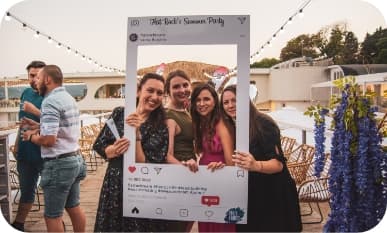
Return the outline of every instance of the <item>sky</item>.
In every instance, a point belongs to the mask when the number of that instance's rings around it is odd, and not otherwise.
[[[142,16],[197,15],[250,14],[250,55],[258,51],[287,20],[292,15],[297,12],[306,0],[242,0],[238,1],[224,0],[199,0],[191,1],[169,0],[158,1],[146,0],[137,1],[117,0],[113,1],[107,0],[28,0],[24,1],[10,0],[1,0],[1,17],[8,11],[33,27],[65,44],[85,54],[104,66],[121,69],[125,69],[127,16]],[[267,47],[261,56],[250,61],[251,63],[266,57],[274,57],[279,58],[281,48],[285,46],[287,41],[301,34],[306,33],[310,34],[315,33],[325,26],[343,22],[347,23],[348,29],[354,31],[360,42],[363,40],[366,33],[373,33],[378,26],[386,27],[386,22],[384,16],[375,6],[360,0],[312,0],[304,10],[304,18],[295,17],[292,24],[285,27],[285,32],[277,37],[271,47]],[[51,64],[56,64],[60,66],[64,73],[87,72],[94,72],[101,71],[94,65],[83,61],[72,53],[67,53],[65,48],[56,48],[54,44],[47,43],[47,39],[41,37],[37,39],[33,37],[34,32],[28,29],[22,31],[22,24],[14,20],[6,21],[3,16],[0,27],[0,78],[20,76],[25,74],[25,66],[32,60],[39,59]],[[180,60],[197,61],[234,68],[236,64],[236,59],[232,52],[219,46],[195,47],[189,45],[177,48],[162,46],[158,48],[145,48],[143,53],[139,55],[139,68]]]
[[[28,24],[62,42],[69,45],[106,66],[124,69],[126,57],[126,30],[127,16],[138,16],[199,15],[249,14],[251,18],[250,54],[254,54],[286,21],[305,2],[301,0],[203,0],[184,1],[178,0],[142,0],[138,1],[118,0],[30,0],[23,1],[14,0],[0,0],[0,78],[12,77],[25,75],[25,67],[32,60],[38,59],[43,60],[50,64],[56,64],[60,66],[64,73],[83,72],[94,72],[98,71],[95,66],[84,61],[72,54],[68,54],[64,48],[57,49],[53,44],[48,44],[46,39],[35,39],[32,32],[28,30],[23,31],[21,24],[13,20],[5,22],[3,17],[7,10]],[[386,28],[387,6],[386,0],[370,0],[366,1],[354,0],[313,0],[304,10],[304,17],[295,19],[292,25],[287,26],[285,32],[273,43],[273,47],[266,48],[261,57],[279,57],[280,51],[290,39],[305,33],[315,33],[323,27],[340,22],[346,22],[349,30],[353,31],[361,42],[366,33],[373,33],[378,26]],[[188,46],[185,48],[162,48],[158,50],[145,51],[140,66],[144,67],[177,60],[193,60],[232,67],[236,65],[235,57],[218,55],[223,51],[219,47],[199,49]],[[374,228],[374,232],[384,232],[387,227],[387,220],[385,216],[383,223]],[[0,225],[1,229],[7,225],[0,215]]]

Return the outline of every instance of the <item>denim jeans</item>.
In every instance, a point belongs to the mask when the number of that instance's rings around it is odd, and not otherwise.
[[[20,203],[33,203],[35,198],[35,191],[37,187],[37,184],[41,170],[43,165],[42,162],[33,162],[22,160],[18,160],[17,163],[17,170],[19,174],[19,182],[21,195],[20,198]]]
[[[69,157],[45,161],[43,167],[41,178],[41,186],[44,192],[44,196],[45,208],[44,215],[49,218],[55,218],[63,215],[64,208],[70,208],[78,206],[80,202],[80,181],[86,177],[86,166],[85,162],[81,156],[78,155]]]

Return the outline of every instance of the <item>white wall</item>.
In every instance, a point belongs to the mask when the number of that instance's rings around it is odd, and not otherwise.
[[[272,101],[310,101],[311,97],[311,87],[313,84],[326,81],[327,75],[325,71],[327,67],[316,66],[312,67],[307,66],[305,67],[300,67],[285,69],[275,69],[271,70],[270,77],[268,85],[269,89],[269,95]]]

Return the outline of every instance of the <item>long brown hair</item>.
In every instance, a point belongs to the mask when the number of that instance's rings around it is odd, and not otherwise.
[[[277,131],[278,135],[280,135],[280,131],[278,126],[276,122],[268,115],[257,110],[253,103],[250,101],[250,111],[249,124],[250,128],[249,132],[250,142],[253,140],[257,140],[260,142],[264,141],[265,137],[265,133],[267,133],[265,129],[268,125],[272,125],[274,127],[270,128],[273,129]]]
[[[223,89],[220,99],[220,108],[221,116],[224,122],[226,127],[230,134],[232,138],[233,143],[234,143],[233,147],[235,150],[236,144],[236,138],[235,140],[236,134],[236,127],[234,119],[232,119],[232,117],[227,114],[223,106],[223,101],[224,93],[227,91],[233,92],[236,97],[236,85],[230,85]]]
[[[191,105],[190,110],[192,119],[192,123],[194,136],[194,145],[196,153],[201,153],[203,148],[202,141],[203,143],[203,135],[207,133],[207,139],[212,139],[215,134],[216,129],[216,125],[220,119],[220,114],[219,99],[217,94],[214,88],[209,85],[205,83],[206,84],[200,84],[194,88],[191,97]],[[197,111],[196,103],[198,95],[204,90],[208,90],[214,99],[215,105],[213,111],[209,114],[208,120],[204,121],[200,115]],[[210,148],[212,147],[212,143],[209,143]]]
[[[162,104],[161,105],[151,112],[148,118],[148,121],[153,128],[159,128],[159,126],[164,125],[165,125],[166,115],[165,110]],[[165,85],[165,82],[163,77],[157,74],[153,73],[146,73],[142,78],[138,84],[137,90],[139,91],[141,90],[143,86],[148,80],[153,79],[157,80],[161,82]],[[136,100],[136,106],[138,103],[138,97]]]
[[[260,142],[264,141],[264,137],[265,131],[264,126],[268,124],[272,124],[275,129],[279,131],[279,127],[272,118],[268,115],[257,110],[252,101],[249,101],[249,132],[250,144],[253,140],[257,140]],[[229,132],[234,138],[234,147],[235,145],[235,136],[236,126],[234,122],[231,117],[227,115],[223,107],[223,95],[225,91],[232,91],[236,96],[236,85],[230,85],[223,90],[221,97],[221,115]]]

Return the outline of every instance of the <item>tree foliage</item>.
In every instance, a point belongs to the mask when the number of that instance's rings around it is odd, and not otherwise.
[[[254,63],[250,65],[250,68],[269,68],[279,63],[280,61],[278,59],[274,58],[264,58],[258,62],[254,62]]]
[[[353,64],[357,63],[358,59],[358,55],[359,45],[358,40],[355,35],[352,31],[348,31],[345,35],[343,51],[343,64]]]
[[[356,36],[353,32],[348,30],[345,24],[336,24],[336,25],[324,27],[314,34],[302,34],[288,41],[285,47],[282,48],[280,55],[280,60],[281,62],[300,57],[312,57],[310,58],[325,57],[332,58],[334,63],[338,65],[345,64],[354,64],[358,63],[363,64],[387,64],[387,28],[383,29],[380,27],[372,34],[367,34],[364,40],[360,45]]]
[[[362,44],[361,45],[359,62],[363,64],[366,64],[387,63],[386,51],[387,49],[387,44],[385,41],[387,38],[387,28],[383,30],[380,26],[373,34],[369,34],[367,33],[365,38]]]
[[[344,40],[344,33],[345,33],[339,26],[335,26],[337,27],[333,28],[330,34],[329,40],[324,50],[325,50],[325,56],[333,58],[333,62],[336,64],[343,64],[343,60]]]
[[[315,37],[314,35],[304,34],[301,35],[289,41],[285,47],[281,50],[280,59],[282,61],[290,60],[290,59],[304,56],[309,57],[315,58],[319,55],[315,42],[316,42]]]

